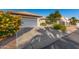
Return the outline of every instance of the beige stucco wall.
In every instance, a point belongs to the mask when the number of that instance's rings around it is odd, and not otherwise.
[[[40,27],[40,18],[37,18],[37,27]]]

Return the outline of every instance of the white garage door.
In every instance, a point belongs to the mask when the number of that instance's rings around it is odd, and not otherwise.
[[[21,27],[36,27],[37,25],[37,19],[27,18],[22,18],[21,23]]]

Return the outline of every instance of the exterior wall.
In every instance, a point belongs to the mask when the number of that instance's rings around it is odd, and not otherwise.
[[[66,26],[69,26],[70,24],[70,20],[68,18],[62,17],[61,16],[60,23]]]
[[[76,26],[79,30],[79,23],[76,23]]]
[[[40,27],[40,18],[37,18],[37,27]]]

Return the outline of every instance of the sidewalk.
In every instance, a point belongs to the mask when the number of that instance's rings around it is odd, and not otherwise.
[[[71,33],[77,30],[76,26],[72,25],[70,26],[68,26],[67,29],[67,33]]]

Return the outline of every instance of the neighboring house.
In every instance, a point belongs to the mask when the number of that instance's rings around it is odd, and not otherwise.
[[[64,26],[69,26],[70,24],[70,20],[69,19],[62,16],[60,19],[59,23],[60,21],[60,23],[66,25]]]
[[[28,27],[40,27],[40,19],[42,16],[35,14],[27,12],[18,12],[8,11],[8,13],[13,15],[17,15],[21,16],[21,28]]]
[[[77,20],[76,26],[79,30],[79,20]]]
[[[78,24],[77,22],[76,27],[79,28],[79,23]]]

